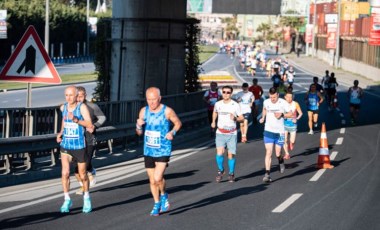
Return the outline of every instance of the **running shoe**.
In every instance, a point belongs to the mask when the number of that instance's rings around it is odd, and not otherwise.
[[[263,179],[263,182],[268,183],[270,183],[272,181],[270,175],[267,173],[266,173]]]
[[[82,212],[84,213],[88,213],[92,211],[91,199],[88,197],[89,198],[84,198],[83,201],[83,207]]]
[[[224,173],[224,171],[222,171],[218,170],[218,173],[216,177],[216,182],[218,182],[218,183],[222,180]]]
[[[66,213],[70,212],[70,209],[72,205],[72,203],[71,199],[65,199],[63,204],[60,209],[61,213]]]
[[[166,194],[160,196],[160,200],[161,206],[160,212],[163,213],[169,211],[170,207],[170,204],[168,198],[168,193],[164,193]]]
[[[313,135],[314,134],[313,130],[311,130],[307,133],[310,135]]]
[[[285,169],[285,167],[284,163],[281,163],[280,166],[280,173],[284,173]]]
[[[235,179],[234,174],[229,174],[228,177],[228,181],[231,182],[235,182]]]
[[[150,213],[151,216],[159,216],[161,207],[161,203],[159,202],[156,203],[155,202],[152,210]]]
[[[83,195],[84,191],[83,186],[79,187],[79,188],[76,192],[77,195]]]

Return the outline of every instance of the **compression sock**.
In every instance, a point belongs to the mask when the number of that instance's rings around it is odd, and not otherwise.
[[[233,159],[228,159],[229,173],[230,174],[234,174],[234,172],[236,160],[235,158],[231,158]]]
[[[224,156],[222,155],[218,155],[217,153],[216,158],[216,160],[217,166],[219,170],[219,171],[223,172],[224,170],[223,164],[224,160]]]
[[[283,164],[284,162],[283,156],[278,156],[280,157],[277,157],[279,164]]]

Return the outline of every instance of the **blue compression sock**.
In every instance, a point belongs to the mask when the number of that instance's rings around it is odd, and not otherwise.
[[[234,174],[234,172],[236,160],[235,158],[231,158],[233,159],[228,159],[229,173],[230,174]]]
[[[222,155],[218,155],[217,153],[216,157],[216,161],[218,169],[222,172],[223,171],[224,171],[223,163],[224,161],[224,156]]]

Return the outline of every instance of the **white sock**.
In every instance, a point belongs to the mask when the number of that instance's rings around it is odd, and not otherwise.
[[[83,187],[83,183],[80,181],[79,183],[81,187]]]
[[[85,199],[90,197],[89,194],[88,190],[87,192],[84,192],[84,194],[83,198]]]
[[[70,198],[69,193],[66,193],[65,191],[64,196],[65,201],[66,200],[70,200]]]

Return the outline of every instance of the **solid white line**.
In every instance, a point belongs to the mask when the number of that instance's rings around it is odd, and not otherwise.
[[[341,145],[343,142],[344,138],[343,137],[339,137],[336,142],[335,144],[337,145]]]
[[[343,120],[341,121],[342,125],[345,125],[347,123],[345,122],[347,121]]]
[[[280,213],[284,211],[286,209],[298,199],[304,194],[301,193],[296,193],[291,196],[281,204],[274,209],[271,211],[275,213]]]
[[[318,170],[315,174],[309,181],[318,181],[318,180],[326,170],[327,169],[322,169]]]
[[[345,128],[341,128],[340,133],[340,134],[344,134],[345,132]]]
[[[336,157],[338,153],[337,151],[333,151],[330,156],[330,160],[334,160]]]

